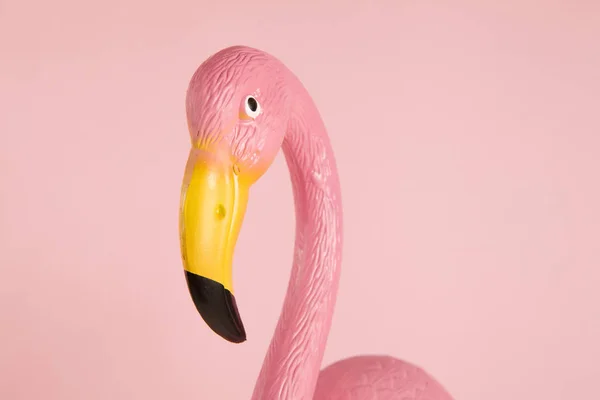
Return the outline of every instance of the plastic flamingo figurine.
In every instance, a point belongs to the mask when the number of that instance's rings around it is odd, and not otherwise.
[[[440,384],[419,367],[388,356],[360,356],[344,359],[319,372],[332,319],[339,281],[342,251],[342,207],[340,187],[334,155],[322,119],[309,94],[295,75],[273,56],[252,48],[237,46],[219,51],[201,64],[190,81],[186,102],[187,119],[192,145],[184,176],[180,214],[180,234],[182,258],[186,279],[192,300],[203,319],[214,332],[230,342],[241,343],[247,339],[233,293],[232,276],[232,257],[246,208],[250,186],[264,174],[282,147],[290,172],[295,203],[296,233],[292,272],[282,311],[252,395],[252,400],[303,400],[318,399],[344,400],[397,399],[448,400],[453,399]]]

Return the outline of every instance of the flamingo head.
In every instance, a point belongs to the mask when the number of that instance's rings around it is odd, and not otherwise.
[[[290,104],[286,82],[288,72],[280,62],[266,53],[246,47],[238,46],[221,50],[202,63],[191,78],[186,99],[187,122],[191,138],[191,148],[183,180],[180,210],[180,237],[182,260],[189,291],[198,312],[213,331],[230,342],[240,343],[246,340],[246,334],[237,307],[232,286],[232,261],[234,249],[246,209],[249,187],[264,174],[275,158],[284,138],[289,118]]]

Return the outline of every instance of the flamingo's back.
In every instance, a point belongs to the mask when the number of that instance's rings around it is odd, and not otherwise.
[[[422,369],[414,365],[389,356],[356,356],[339,361],[323,369],[319,376],[314,400],[452,400],[452,398],[444,388],[433,378]]]

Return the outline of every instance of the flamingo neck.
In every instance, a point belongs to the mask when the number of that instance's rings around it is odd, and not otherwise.
[[[313,396],[332,320],[340,275],[342,247],[342,207],[339,181],[335,160],[326,130],[319,114],[311,98],[299,82],[294,82],[297,89],[293,92],[297,103],[282,147],[290,172],[294,195],[296,222],[295,245],[292,270],[282,311],[254,390],[252,400],[278,399],[311,400]]]

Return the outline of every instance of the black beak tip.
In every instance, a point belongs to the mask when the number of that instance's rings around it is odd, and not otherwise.
[[[199,313],[208,326],[217,334],[226,340],[233,343],[241,343],[246,341],[246,333],[240,317],[235,299],[231,292],[225,288],[222,284],[211,279],[207,278],[185,271],[185,275],[189,291],[196,308]]]

